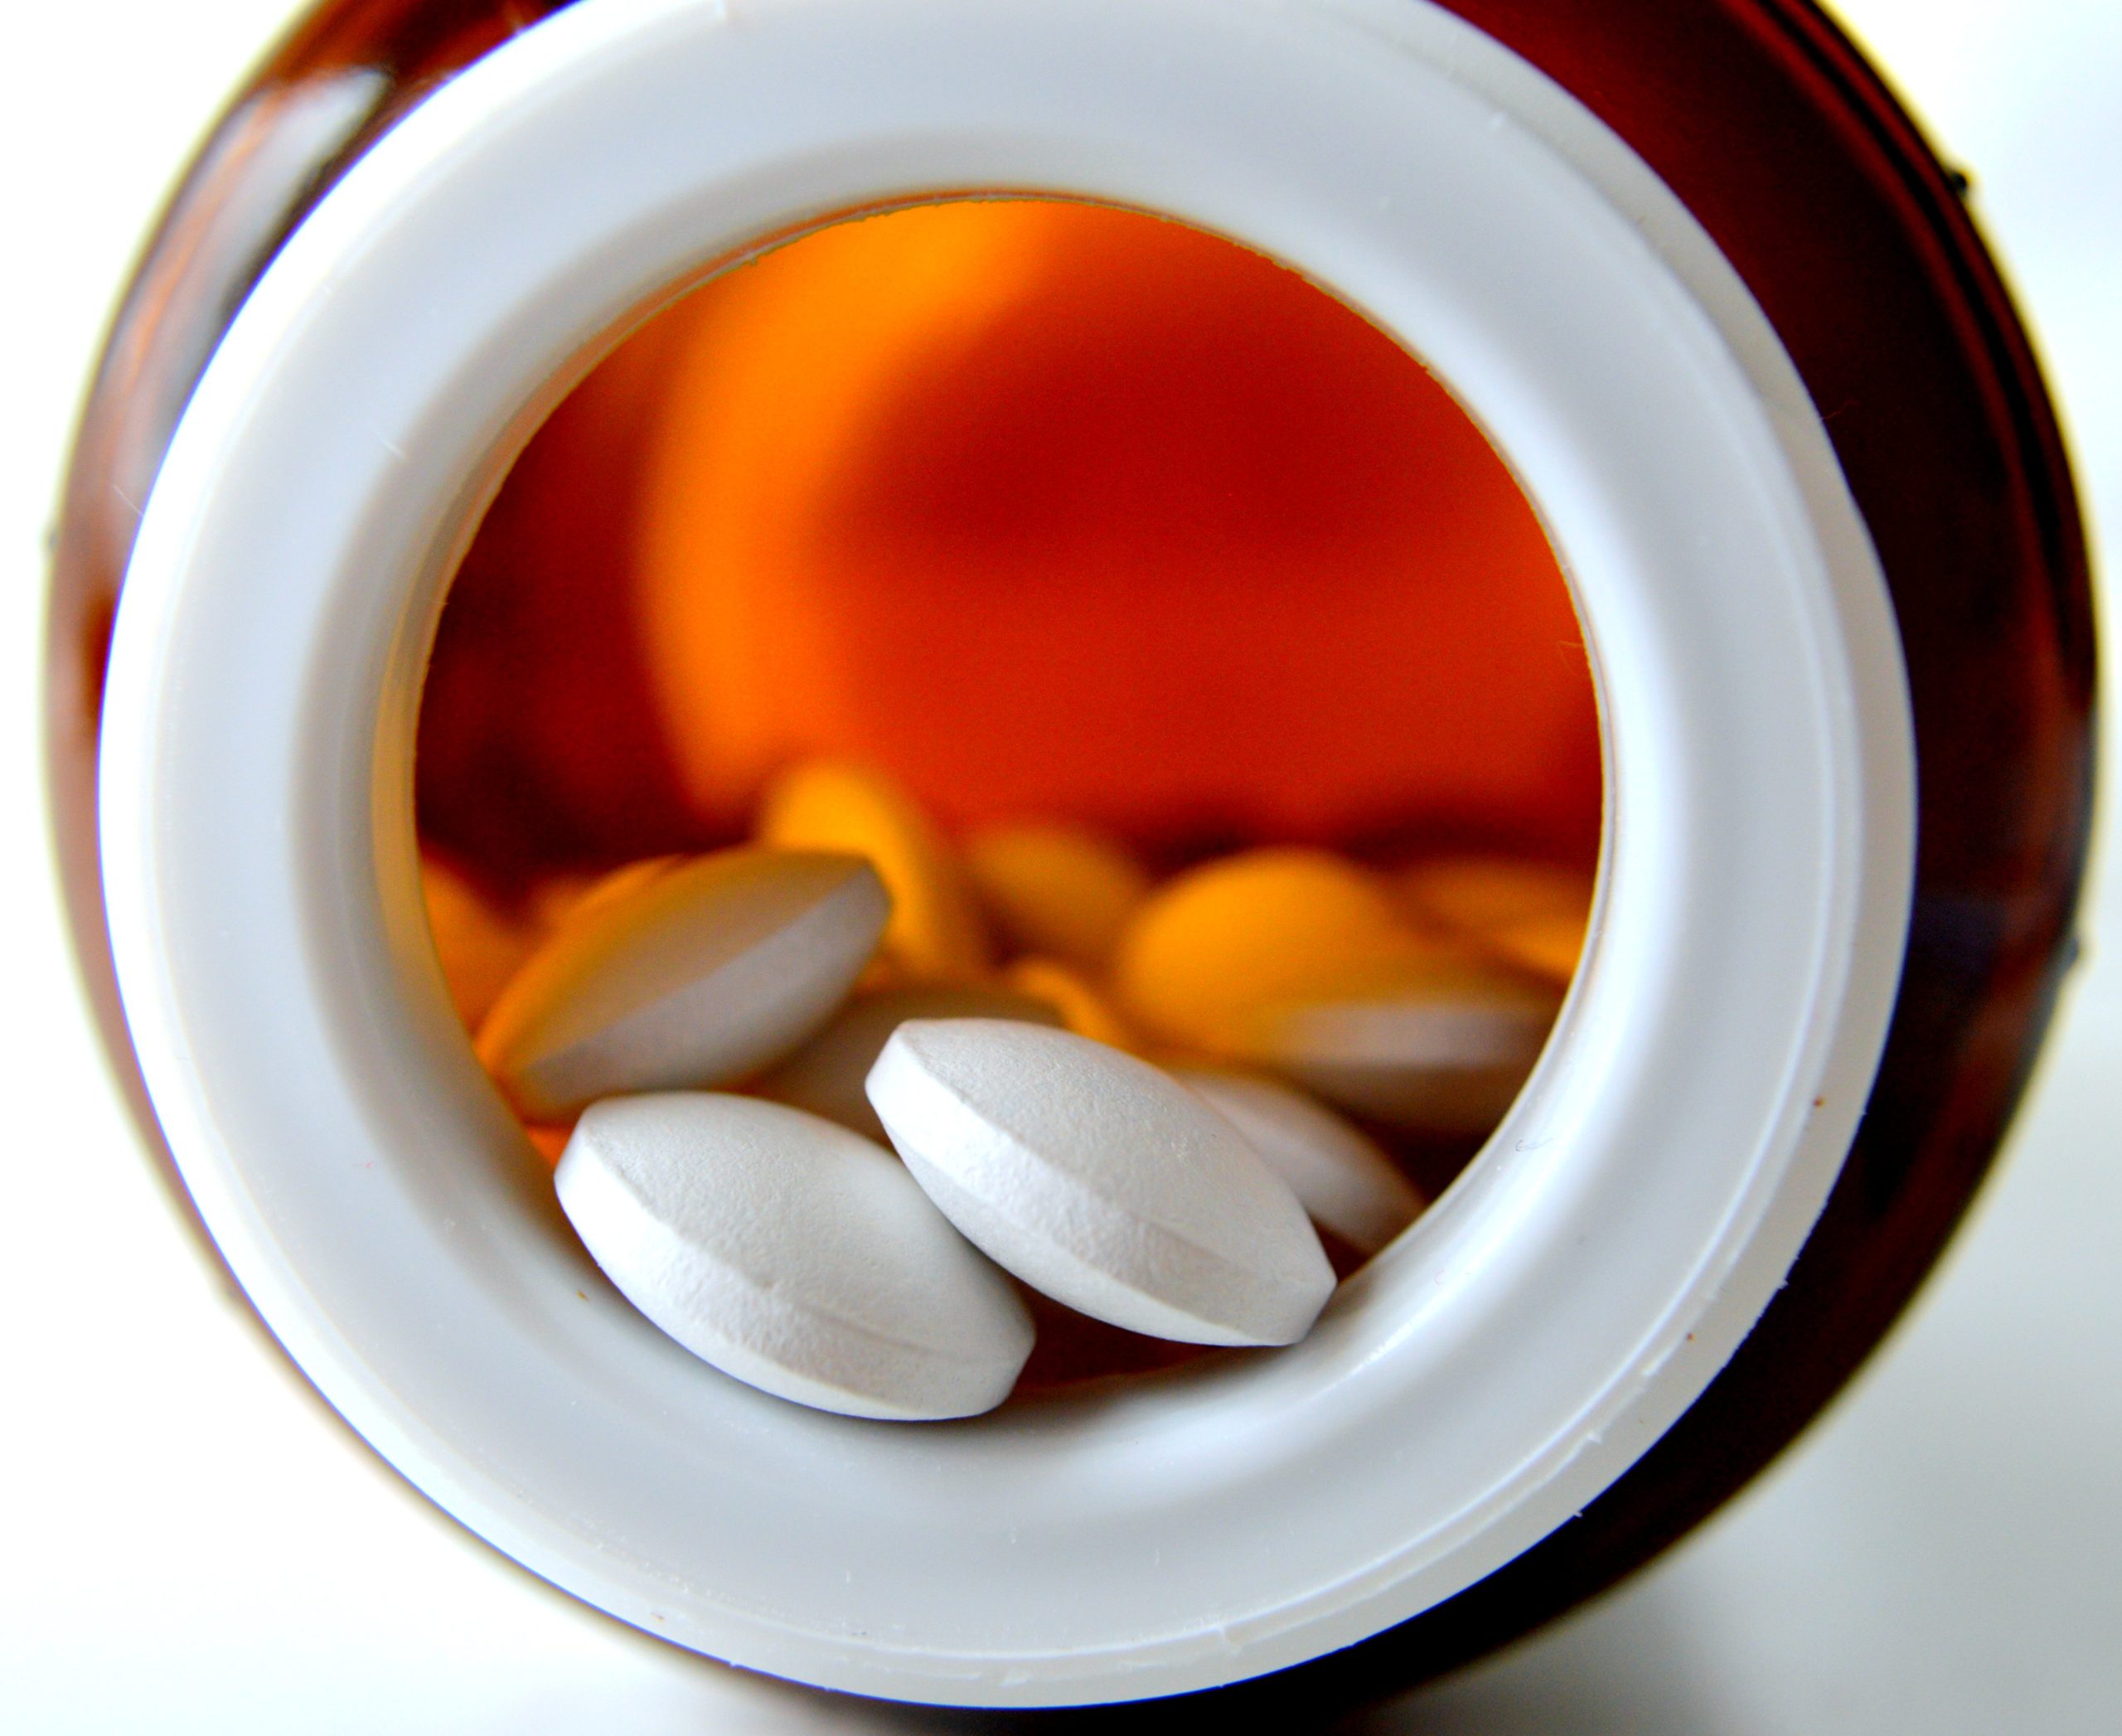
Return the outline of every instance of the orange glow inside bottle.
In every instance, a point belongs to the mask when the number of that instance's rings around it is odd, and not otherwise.
[[[419,739],[419,816],[427,841],[508,899],[544,874],[739,836],[768,778],[817,755],[870,764],[899,782],[949,832],[1005,822],[1079,822],[1122,837],[1165,866],[1238,842],[1305,841],[1379,856],[1428,842],[1470,844],[1588,865],[1600,822],[1599,739],[1590,677],[1567,591],[1536,515],[1482,434],[1421,365],[1359,313],[1270,259],[1182,225],[1087,203],[996,199],[926,206],[830,226],[714,278],[639,327],[559,407],[513,468],[459,573],[438,637]]]

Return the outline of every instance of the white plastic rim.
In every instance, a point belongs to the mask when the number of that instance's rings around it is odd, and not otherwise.
[[[516,39],[435,95],[358,164],[293,236],[237,321],[186,415],[148,508],[118,623],[103,733],[102,825],[109,923],[126,1009],[158,1116],[211,1231],[269,1326],[348,1421],[445,1510],[540,1575],[652,1633],[763,1671],[886,1698],[995,1705],[1109,1701],[1220,1685],[1337,1649],[1440,1603],[1542,1539],[1613,1481],[1702,1392],[1785,1275],[1846,1151],[1875,1069],[1901,963],[1912,847],[1912,754],[1905,682],[1881,575],[1815,413],[1766,320],[1674,195],[1567,95],[1490,40],[1415,0],[589,0]],[[1290,1351],[1232,1357],[1104,1399],[1054,1398],[962,1424],[897,1427],[807,1413],[727,1382],[664,1339],[595,1278],[448,1011],[418,904],[409,767],[419,679],[443,584],[477,511],[539,413],[658,295],[769,240],[853,211],[981,189],[1068,193],[1171,214],[1296,264],[1422,355],[1491,435],[1542,513],[1572,579],[1602,696],[1610,819],[1594,942],[1541,1067],[1479,1161]]]

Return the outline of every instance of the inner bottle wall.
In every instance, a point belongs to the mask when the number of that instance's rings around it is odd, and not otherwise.
[[[1601,824],[1600,742],[1590,674],[1567,586],[1535,513],[1482,434],[1417,361],[1355,312],[1272,260],[1170,221],[1084,203],[1015,198],[928,205],[830,226],[713,279],[641,327],[561,404],[512,468],[453,582],[425,686],[416,755],[417,811],[440,955],[453,976],[483,950],[448,929],[497,918],[521,943],[593,875],[634,859],[742,841],[769,778],[811,759],[853,762],[894,779],[954,839],[1010,822],[1066,822],[1112,837],[1159,875],[1256,845],[1316,846],[1388,874],[1436,855],[1505,856],[1592,872]],[[1165,1365],[1195,1350],[1044,1317],[1031,1384]],[[1383,1129],[1387,1149],[1432,1197],[1480,1142]],[[476,894],[477,910],[438,892],[444,874]]]
[[[1596,854],[1600,803],[1597,725],[1578,625],[1535,514],[1476,428],[1416,361],[1354,312],[1270,260],[1175,223],[1087,204],[999,200],[927,206],[829,228],[713,280],[641,328],[559,409],[512,469],[453,586],[428,681],[416,759],[422,836],[506,897],[546,874],[734,838],[770,773],[809,754],[860,758],[895,776],[947,827],[1033,817],[1097,824],[1167,862],[1236,841],[1303,840],[1381,857],[1427,844],[1499,847],[1588,866]]]

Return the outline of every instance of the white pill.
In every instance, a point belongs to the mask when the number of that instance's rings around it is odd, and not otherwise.
[[[836,1125],[781,1105],[724,1093],[685,1093],[605,1099],[584,1113],[555,1172],[559,1201],[590,1254],[625,1297],[665,1333],[727,1375],[784,1399],[841,1414],[904,1421],[978,1414],[1005,1398],[1031,1349],[1034,1329],[1023,1302],[1005,1277],[957,1232],[889,1153]]]
[[[966,1235],[1026,1283],[1089,1316],[1155,1336],[1218,1345],[1289,1344],[1306,1334],[1335,1286],[1335,1275],[1296,1197],[1226,1121],[1165,1073],[1131,1055],[1063,1030],[994,1020],[902,1023],[887,1043],[870,1077],[867,1093],[914,1178]]]
[[[1291,1009],[1275,1020],[1254,1058],[1342,1107],[1395,1126],[1441,1135],[1485,1133],[1507,1111],[1541,1050],[1553,1023],[1559,997],[1532,987],[1322,1002]]]
[[[1224,1071],[1185,1068],[1173,1074],[1226,1118],[1291,1188],[1311,1218],[1364,1255],[1373,1254],[1397,1235],[1424,1209],[1422,1195],[1373,1140],[1343,1118],[1300,1092],[1271,1080]]]
[[[908,1019],[976,1017],[1006,1019],[1059,1026],[1064,1021],[1053,1003],[1026,993],[980,987],[917,986],[859,994],[849,1001],[821,1031],[749,1087],[758,1094],[826,1118],[882,1143],[889,1137],[864,1091],[867,1076],[893,1030]]]
[[[865,860],[838,854],[749,848],[722,851],[662,871],[629,891],[593,901],[569,919],[531,956],[497,1001],[479,1031],[479,1056],[529,1120],[556,1121],[593,1099],[616,1093],[726,1084],[777,1060],[815,1030],[840,1003],[874,950],[889,910],[882,882]]]

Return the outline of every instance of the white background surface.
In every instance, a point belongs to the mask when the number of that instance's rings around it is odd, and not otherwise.
[[[110,0],[10,18],[9,99],[0,109],[6,354],[1,400],[0,798],[12,821],[0,869],[6,971],[0,1031],[13,1101],[0,1238],[0,1724],[26,1732],[788,1732],[866,1729],[858,1709],[738,1681],[585,1613],[440,1522],[302,1394],[177,1231],[122,1120],[78,1006],[50,883],[36,753],[43,538],[76,400],[114,297],[147,225],[199,129],[290,10],[287,0],[217,0],[209,7]],[[1808,1736],[2108,1732],[2122,1727],[2122,967],[2096,948],[2122,914],[2122,875],[2110,850],[2087,917],[2091,951],[2003,1171],[1911,1317],[1829,1417],[1741,1501],[1656,1569],[1555,1630],[1394,1709],[1376,1729],[1493,1735]],[[2110,0],[1849,0],[1842,7],[1951,153],[1975,174],[1979,209],[2029,309],[2070,429],[2095,526],[2122,523],[2122,15]]]

